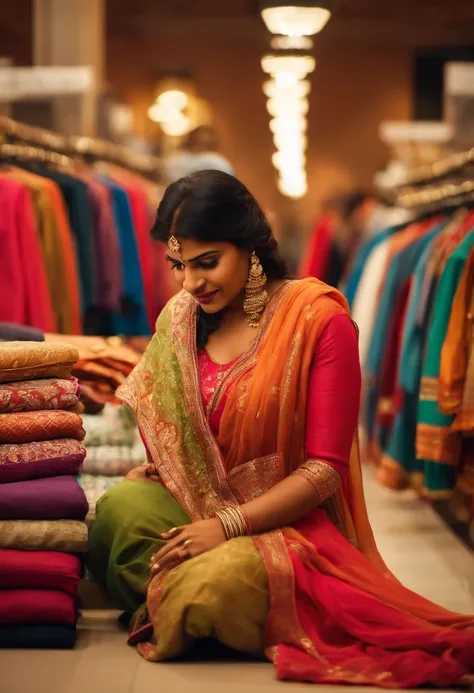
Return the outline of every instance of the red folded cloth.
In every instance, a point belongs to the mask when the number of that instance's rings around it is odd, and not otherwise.
[[[26,551],[7,549],[1,549],[0,554],[0,591],[6,589],[35,589],[60,590],[76,597],[79,582],[82,572],[81,562],[78,556],[61,552],[49,551]]]
[[[0,589],[0,625],[7,625],[15,623],[57,623],[75,625],[78,618],[77,599],[62,591],[43,589]]]

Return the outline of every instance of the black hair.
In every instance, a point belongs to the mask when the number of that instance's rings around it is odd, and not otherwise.
[[[203,242],[228,242],[240,249],[246,250],[250,253],[255,251],[269,280],[284,279],[289,277],[286,265],[279,253],[279,249],[266,216],[255,199],[244,185],[236,177],[220,171],[210,170],[194,173],[171,184],[166,190],[157,210],[157,216],[152,232],[152,237],[166,244],[172,234],[179,239],[191,239]],[[202,348],[206,345],[208,338],[219,326],[222,313],[211,315],[206,313],[200,308],[198,312],[197,335],[197,348]]]

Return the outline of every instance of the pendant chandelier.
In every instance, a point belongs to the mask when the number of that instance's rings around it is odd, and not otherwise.
[[[294,37],[312,36],[320,32],[328,22],[331,16],[328,0],[261,0],[260,5],[262,17],[269,31],[273,34]]]

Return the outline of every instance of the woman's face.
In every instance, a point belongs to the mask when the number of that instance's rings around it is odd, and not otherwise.
[[[241,294],[247,281],[249,269],[249,256],[248,252],[236,248],[233,244],[225,242],[200,242],[188,239],[178,239],[180,244],[180,252],[175,252],[167,248],[166,258],[177,281],[182,288],[193,296],[205,312],[211,314],[216,313],[231,305]]]

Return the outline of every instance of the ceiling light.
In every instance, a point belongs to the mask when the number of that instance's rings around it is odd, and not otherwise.
[[[279,84],[274,80],[267,80],[263,86],[263,93],[269,98],[279,97],[282,96],[290,98],[301,98],[306,96],[310,93],[311,85],[308,80],[302,80],[295,83],[297,84],[283,85]]]
[[[261,13],[268,30],[274,34],[292,37],[311,36],[320,32],[331,18],[331,13],[328,8],[328,3],[324,0],[297,0],[282,2],[277,0],[275,1],[261,2]]]
[[[297,56],[295,55],[267,55],[262,60],[262,68],[264,72],[273,76],[276,82],[283,85],[289,85],[294,84],[299,80],[305,79],[307,75],[314,71],[316,65],[316,61],[312,56],[306,55]]]

